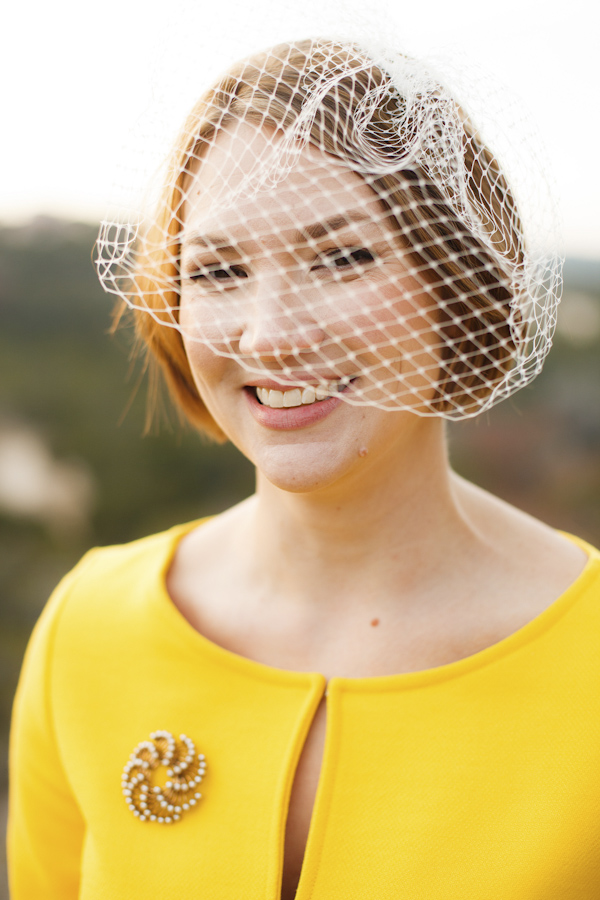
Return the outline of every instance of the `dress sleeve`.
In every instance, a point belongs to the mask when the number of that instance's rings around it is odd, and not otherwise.
[[[27,650],[14,705],[10,749],[10,771],[8,845],[9,880],[11,900],[74,900],[79,896],[81,854],[84,832],[84,822],[63,767],[54,727],[52,681],[54,637],[64,601],[73,577],[72,572],[59,586],[51,598],[35,628]]]

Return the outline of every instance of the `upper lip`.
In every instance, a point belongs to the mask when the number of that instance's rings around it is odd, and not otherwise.
[[[256,387],[274,390],[291,390],[296,388],[303,389],[307,387],[312,387],[314,388],[323,387],[332,382],[338,382],[342,381],[342,377],[347,377],[350,381],[354,380],[356,376],[332,376],[328,377],[324,376],[317,381],[310,381],[300,378],[296,382],[286,380],[276,381],[260,378],[256,380],[247,382],[243,387]]]

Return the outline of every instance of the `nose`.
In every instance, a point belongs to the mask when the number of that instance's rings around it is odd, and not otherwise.
[[[239,340],[239,351],[245,355],[264,358],[272,357],[277,359],[303,352],[316,351],[322,344],[326,336],[323,322],[318,321],[318,297],[314,287],[301,284],[290,272],[272,270],[256,276],[252,299],[248,305]]]

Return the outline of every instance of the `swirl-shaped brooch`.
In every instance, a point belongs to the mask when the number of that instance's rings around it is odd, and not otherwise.
[[[206,765],[204,754],[197,752],[193,741],[183,733],[177,741],[171,732],[161,730],[151,733],[149,739],[138,743],[125,766],[122,777],[122,791],[129,808],[141,822],[154,821],[163,824],[170,824],[179,821],[183,814],[195,806],[202,796],[197,789],[204,776]],[[166,767],[167,779],[163,785],[153,782],[153,775],[161,767]]]

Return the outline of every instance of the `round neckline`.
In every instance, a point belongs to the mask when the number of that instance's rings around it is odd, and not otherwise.
[[[594,576],[600,557],[598,551],[586,541],[563,531],[557,532],[583,550],[587,557],[584,567],[575,580],[544,610],[511,634],[475,653],[449,663],[420,670],[383,675],[354,677],[332,676],[328,681],[322,673],[279,668],[238,654],[214,642],[192,626],[175,605],[168,591],[166,579],[179,543],[186,535],[212,518],[206,517],[170,529],[163,536],[169,539],[164,553],[158,559],[159,566],[153,599],[158,609],[189,645],[199,647],[216,661],[261,680],[300,686],[314,685],[320,682],[330,691],[336,687],[357,692],[406,690],[437,682],[444,682],[484,667],[531,643],[547,631],[570,610]]]

